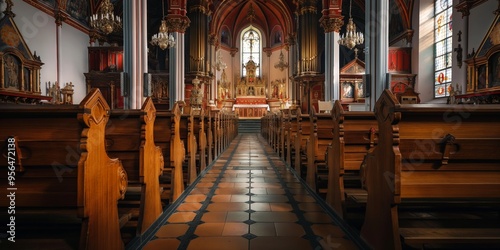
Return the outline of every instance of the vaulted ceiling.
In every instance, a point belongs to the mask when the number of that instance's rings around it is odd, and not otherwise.
[[[250,24],[262,30],[264,35],[269,37],[274,29],[280,29],[285,36],[294,32],[295,25],[294,18],[295,6],[292,0],[277,1],[257,0],[252,0],[248,1],[214,1],[213,8],[213,18],[210,27],[210,33],[219,35],[222,28],[226,28],[233,34],[231,44],[235,44],[236,34]],[[267,44],[264,44],[264,47],[270,47],[270,43],[271,39],[266,39]]]

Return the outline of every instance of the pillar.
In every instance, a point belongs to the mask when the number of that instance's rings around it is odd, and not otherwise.
[[[182,0],[180,1],[169,1],[170,5],[169,4],[168,14],[166,18],[168,30],[173,36],[176,42],[175,46],[169,48],[169,106],[173,107],[176,101],[183,101],[185,97],[184,95],[185,61],[185,43],[184,38],[186,29],[189,25],[190,21],[186,14],[186,0]]]
[[[388,20],[389,6],[389,0],[372,1],[370,0],[365,0],[365,42],[366,46],[365,50],[366,58],[365,66],[366,76],[366,83],[369,90],[365,93],[368,95],[366,99],[367,110],[374,110],[376,101],[387,86],[386,80],[388,69],[388,52],[389,42],[388,33],[389,24]]]
[[[344,23],[343,18],[341,15],[341,5],[334,1],[328,1],[328,6],[323,6],[323,15],[320,22],[325,32],[325,101],[338,100],[339,98],[339,77],[340,73],[339,66],[339,46],[338,42],[340,29]]]
[[[147,1],[123,1],[124,16],[123,20],[124,52],[124,76],[121,88],[122,88],[122,94],[124,97],[124,109],[139,109],[142,105],[144,99],[143,92],[144,81],[143,76],[147,71],[147,39],[143,39],[147,36]]]

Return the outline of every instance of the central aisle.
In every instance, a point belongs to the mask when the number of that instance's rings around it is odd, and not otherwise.
[[[243,249],[288,249],[359,249],[355,245],[323,208],[324,203],[318,202],[287,167],[258,134],[240,134],[208,170],[193,184],[194,188],[186,189],[189,193],[173,204],[160,219],[160,225],[155,229],[154,236],[149,242],[144,243],[144,249],[215,249],[219,250],[224,249],[238,250]]]

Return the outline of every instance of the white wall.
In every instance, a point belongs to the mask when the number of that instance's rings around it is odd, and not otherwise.
[[[88,35],[66,24],[63,24],[61,32],[61,39],[60,44],[61,48],[60,65],[60,81],[63,83],[72,82],[75,86],[74,99],[74,103],[78,103],[86,96],[86,86],[84,72],[88,72],[88,49],[89,39]]]
[[[54,83],[57,79],[57,46],[56,35],[57,29],[54,18],[28,4],[23,1],[15,1],[12,11],[16,14],[14,20],[19,30],[31,52],[36,53],[44,64],[42,65],[40,78],[42,95],[45,95],[45,83],[48,82]],[[78,104],[86,95],[86,88],[85,79],[83,73],[88,71],[88,62],[87,47],[89,39],[88,35],[72,27],[64,22],[61,29],[61,39],[60,44],[61,52],[60,61],[60,85],[62,86],[67,82],[72,82],[74,86],[74,104]],[[4,10],[4,6],[2,6],[2,11]]]
[[[433,20],[434,11],[433,6],[434,0],[422,0],[420,1],[415,1],[413,17],[414,33],[412,45],[413,45],[412,58],[412,72],[417,74],[415,90],[420,93],[420,99],[422,103],[434,101],[434,51],[433,47],[434,39],[434,18]]]

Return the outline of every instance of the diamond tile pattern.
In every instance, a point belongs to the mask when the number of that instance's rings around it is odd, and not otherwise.
[[[144,244],[143,249],[259,249],[358,249],[356,245],[351,241],[328,213],[324,211],[319,203],[323,202],[309,192],[291,171],[287,171],[287,167],[258,134],[240,134],[223,153],[194,184],[192,188],[186,190],[188,195],[172,204],[173,209],[170,215],[154,234],[155,238]]]

